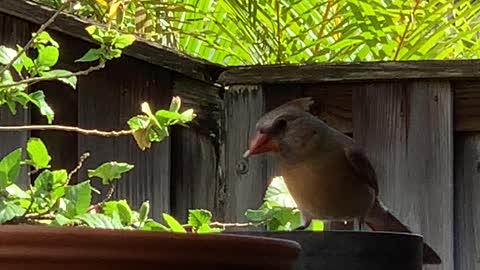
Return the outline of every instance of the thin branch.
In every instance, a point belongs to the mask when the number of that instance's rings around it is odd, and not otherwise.
[[[4,67],[0,70],[0,77],[6,70],[10,69],[15,62],[19,57],[31,47],[36,37],[37,36],[53,23],[56,18],[73,0],[67,0],[61,7],[43,24],[40,27],[32,36],[31,38],[15,57]]]
[[[41,130],[58,131],[71,132],[75,132],[83,135],[92,136],[113,137],[126,136],[131,135],[135,132],[132,130],[108,131],[100,131],[95,129],[91,130],[81,128],[77,127],[57,125],[27,125],[23,126],[0,126],[0,132],[15,131]]]
[[[37,214],[39,213],[33,213],[28,215],[27,216],[26,214],[25,219],[30,220],[54,220],[56,216],[55,214],[51,213]]]
[[[209,224],[209,226],[215,228],[224,228],[222,229],[231,228],[235,228],[252,227],[262,225],[266,222],[252,223],[251,222],[245,223],[227,223],[217,222],[213,222]],[[187,229],[191,229],[193,227],[189,224],[184,224],[183,227]]]
[[[56,80],[62,78],[67,78],[75,76],[82,76],[87,75],[92,72],[95,71],[102,69],[105,67],[105,61],[100,61],[100,63],[85,70],[76,72],[66,75],[62,75],[47,77],[36,77],[23,80],[15,82],[10,84],[0,85],[0,89],[5,88],[26,84],[29,86],[42,81],[49,81]]]
[[[66,182],[65,186],[66,185],[70,182],[72,176],[80,170],[83,165],[83,163],[90,155],[90,153],[89,152],[85,152],[79,159],[77,166],[69,173]]]
[[[102,206],[110,200],[113,195],[114,191],[115,191],[116,185],[113,183],[111,183],[108,191],[105,198],[100,202],[96,204],[89,207],[88,212],[98,208]]]
[[[68,185],[70,181],[72,176],[82,167],[83,163],[90,155],[87,151],[86,153],[85,153],[81,156],[77,166],[69,173],[67,178],[63,186],[67,186]],[[56,214],[52,213],[57,206],[60,200],[60,198],[58,198],[51,206],[48,210],[42,213],[36,214],[40,217],[43,217],[47,215],[54,215]]]
[[[414,19],[415,13],[420,3],[420,0],[416,0],[416,3],[413,10],[412,11],[410,20],[408,21],[406,26],[399,43],[394,56],[392,60],[395,61],[397,60],[399,53],[403,46],[406,38],[406,36],[409,30],[410,26]]]
[[[332,6],[332,4],[330,0],[328,2],[327,0],[327,5],[325,9],[325,12],[322,17],[322,23],[318,32],[317,33],[317,40],[322,38],[323,34],[324,31],[327,24],[328,15]],[[315,46],[313,54],[316,55],[318,51],[320,48],[320,43],[319,43]]]

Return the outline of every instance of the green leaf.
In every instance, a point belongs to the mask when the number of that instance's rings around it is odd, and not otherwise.
[[[158,123],[165,123],[169,120],[180,120],[182,117],[180,113],[163,110],[160,110],[155,113],[155,115],[156,119],[160,122]]]
[[[0,201],[0,224],[2,224],[15,218],[21,216],[25,213],[25,209],[24,209],[18,205],[13,201]]]
[[[95,177],[102,179],[102,183],[105,185],[111,184],[115,179],[120,179],[123,173],[127,172],[134,168],[134,166],[130,164],[121,162],[112,161],[104,163],[98,167],[94,170],[88,170],[88,175],[90,178]]]
[[[68,218],[61,214],[57,214],[56,213],[55,218],[56,225],[63,226],[68,225],[74,223],[74,221],[73,220]]]
[[[108,55],[107,54],[107,59],[119,58],[121,56],[122,52],[120,49],[112,49]]]
[[[87,225],[87,226],[92,228],[107,229],[124,229],[124,228],[120,222],[111,217],[109,217],[103,214],[94,214],[87,213],[76,216],[74,219],[82,222]]]
[[[320,220],[314,220],[316,219],[312,220],[309,227],[310,227],[310,230],[315,231],[324,231],[324,223]]]
[[[279,207],[280,208],[275,208],[272,217],[272,221],[268,224],[267,224],[270,230],[289,231],[293,230],[299,227],[302,223],[302,219],[300,211],[297,209],[293,209],[289,208]]]
[[[133,222],[133,212],[128,204],[126,200],[122,200],[118,201],[110,201],[106,203],[105,204],[103,208],[104,213],[108,216],[113,217],[115,212],[116,213],[117,213],[123,225],[131,225]]]
[[[181,106],[181,101],[180,97],[176,96],[175,95],[172,99],[169,109],[169,111],[174,112],[178,112]]]
[[[6,156],[0,161],[0,190],[4,189],[11,184],[15,182],[20,172],[21,159],[22,149],[18,148],[10,153]]]
[[[189,109],[185,111],[181,114],[181,116],[180,120],[184,123],[192,121],[196,116],[193,109]]]
[[[15,184],[10,184],[6,189],[7,193],[10,195],[16,197],[14,198],[26,199],[30,199],[30,195]]]
[[[44,72],[41,73],[41,77],[46,78],[50,78],[54,77],[58,80],[68,85],[74,89],[76,89],[77,81],[77,77],[75,76],[69,76],[73,73],[67,70],[63,70],[59,69],[60,70],[52,70]],[[58,78],[58,77],[62,77],[63,78]]]
[[[139,220],[142,224],[143,223],[148,219],[148,215],[150,210],[150,206],[149,201],[144,201],[146,202],[143,202],[140,208],[139,213]]]
[[[30,158],[30,160],[29,164],[33,166],[37,170],[47,168],[51,167],[50,166],[49,164],[51,160],[51,156],[50,156],[46,147],[40,138],[35,138],[33,137],[28,140],[26,149],[28,154]]]
[[[68,174],[66,170],[64,169],[60,170],[58,170],[52,171],[53,181],[54,187],[66,186],[68,178]]]
[[[140,116],[136,116],[129,119],[128,122],[127,122],[131,130],[133,130],[146,129],[150,124],[150,120],[148,117],[141,115]]]
[[[209,225],[211,222],[212,215],[210,211],[201,209],[190,209],[189,211],[188,220],[188,224],[193,227],[196,228],[200,227],[205,224]]]
[[[46,116],[49,124],[51,124],[54,118],[54,113],[50,106],[46,103],[45,98],[44,92],[40,90],[35,92],[34,92],[29,95],[30,99],[30,101],[40,109],[40,113],[45,116]]]
[[[274,177],[271,182],[267,189],[265,196],[265,200],[270,202],[274,202],[279,206],[287,207],[289,208],[293,208],[297,207],[295,202],[291,196],[285,183],[282,177]]]
[[[85,29],[87,32],[88,33],[91,35],[93,35],[96,31],[97,33],[98,28],[94,25],[89,25],[91,26],[87,26]]]
[[[135,36],[133,35],[127,34],[123,34],[125,35],[121,35],[115,39],[114,40],[114,46],[119,49],[123,49],[131,45],[132,45],[135,40]]]
[[[42,67],[48,67],[48,68],[53,66],[58,62],[59,54],[59,49],[53,46],[45,46],[47,47],[40,48],[38,51],[38,56],[35,62],[36,62],[37,66]]]
[[[32,59],[25,54],[27,53],[22,53],[21,57],[20,58],[24,68],[28,71],[30,75],[34,75],[32,72],[34,67],[34,63]],[[17,67],[17,71],[20,72],[21,68],[20,71]]]
[[[37,177],[34,182],[34,186],[35,194],[49,194],[53,191],[54,187],[54,183],[53,176],[52,172],[49,170],[43,170]]]
[[[175,218],[168,214],[164,213],[163,216],[163,218],[173,232],[178,233],[186,233],[186,231],[183,227]]]
[[[92,196],[91,193],[90,181],[85,181],[73,186],[67,187],[65,195],[66,203],[67,201],[65,216],[72,218],[77,215],[81,214],[86,213],[90,206]]]
[[[52,38],[48,32],[44,31],[43,31],[36,36],[34,42],[37,44],[41,44],[46,45],[50,44],[55,47],[58,48],[59,48],[59,44]]]
[[[221,232],[224,230],[220,228],[213,228],[208,224],[203,224],[197,229],[196,233],[201,234],[212,233],[216,233]]]
[[[142,227],[140,227],[141,230],[148,231],[161,231],[168,232],[171,230],[167,227],[155,221],[151,220],[147,220]]]
[[[2,45],[1,47],[0,45],[0,64],[3,65],[8,65],[15,56],[16,58],[17,52],[13,49],[9,48]]]
[[[250,222],[261,222],[265,220],[266,220],[272,216],[271,209],[265,208],[266,207],[261,207],[261,208],[256,210],[250,209],[247,210],[245,214],[245,215]]]
[[[77,62],[92,62],[102,58],[104,51],[101,49],[90,49],[85,55],[74,61]]]

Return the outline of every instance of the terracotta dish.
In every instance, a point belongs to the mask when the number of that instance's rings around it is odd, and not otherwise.
[[[300,245],[293,241],[255,236],[220,234],[179,234],[160,232],[127,231],[64,227],[51,227],[24,225],[5,225],[0,227],[0,269],[17,270],[23,269],[36,270],[81,270],[105,270],[112,269],[144,270],[165,269],[169,270],[184,269],[194,270],[199,269],[263,269],[288,270],[293,269],[300,252]]]

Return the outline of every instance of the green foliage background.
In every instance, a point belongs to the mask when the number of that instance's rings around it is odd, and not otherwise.
[[[427,1],[413,0],[200,0],[86,0],[71,5],[68,11],[87,19],[91,19],[112,25],[123,31],[134,33],[145,38],[186,53],[217,63],[229,65],[328,62],[375,61],[417,60],[428,59],[477,59],[480,53],[479,31],[480,27],[480,2],[468,0],[433,0]],[[67,0],[36,0],[42,3],[57,7]]]

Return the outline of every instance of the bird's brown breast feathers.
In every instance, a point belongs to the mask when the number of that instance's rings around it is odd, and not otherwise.
[[[359,179],[345,155],[343,149],[339,151],[333,151],[329,153],[322,153],[314,157],[292,164],[283,164],[280,166],[282,175],[291,194],[305,218],[330,219],[338,219],[340,220],[365,216],[369,209],[373,203],[375,196],[375,191],[363,179]]]

